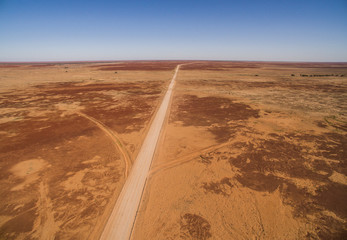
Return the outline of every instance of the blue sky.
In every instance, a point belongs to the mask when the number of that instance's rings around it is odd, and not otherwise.
[[[178,0],[174,1],[164,0],[130,0],[116,1],[62,0],[58,1],[44,0],[0,0],[0,61],[41,61],[114,60],[169,59],[254,60],[289,61],[347,61],[347,0],[231,0],[227,1],[217,0]]]

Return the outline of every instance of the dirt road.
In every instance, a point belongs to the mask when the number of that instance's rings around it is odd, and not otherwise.
[[[111,130],[105,125],[101,122],[92,117],[85,114],[81,112],[75,112],[79,115],[89,120],[95,124],[110,137],[112,141],[117,147],[124,161],[125,167],[124,176],[127,177],[128,175],[129,169],[130,164],[131,166],[131,162],[129,154],[124,146],[124,144],[121,140],[119,136],[113,131]]]
[[[130,239],[132,228],[135,220],[142,193],[145,186],[149,170],[155,150],[170,101],[172,91],[180,65],[178,65],[159,109],[154,119],[137,157],[132,168],[128,178],[122,190],[115,206],[105,227],[100,239],[104,240],[109,239]]]

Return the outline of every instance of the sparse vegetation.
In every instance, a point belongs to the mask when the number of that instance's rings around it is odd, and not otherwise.
[[[305,74],[300,74],[301,77],[335,77],[333,76],[337,77],[341,76],[339,77],[344,77],[344,75],[334,74],[309,74],[311,75]],[[293,77],[293,74],[292,75]]]
[[[207,240],[207,239],[212,237],[211,233],[210,232],[211,226],[207,220],[200,216],[195,214],[186,213],[186,214],[181,217],[181,223],[180,221],[181,231],[180,237],[181,239],[202,240]]]
[[[332,65],[315,63],[211,62],[183,65],[178,75],[164,137],[158,141],[158,154],[153,161],[153,166],[133,230],[134,239],[205,239],[304,239],[307,235],[314,239],[338,239],[344,235],[347,209],[345,202],[346,197],[347,175],[345,164],[347,120],[346,114],[347,64]],[[159,105],[177,62],[136,62],[111,63],[57,64],[32,64],[0,65],[1,78],[0,115],[0,193],[3,197],[0,212],[0,239],[36,238],[43,232],[56,239],[97,239],[112,206],[124,184],[125,152],[129,152],[129,170],[141,145],[153,115]],[[116,146],[111,131],[124,144],[124,155]],[[70,70],[65,66],[71,66],[73,76],[64,72]],[[122,71],[122,77],[114,76],[118,71]],[[88,116],[101,124],[88,120]]]

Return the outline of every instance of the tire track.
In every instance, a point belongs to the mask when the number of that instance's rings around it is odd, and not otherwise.
[[[81,112],[76,112],[79,116],[83,117],[89,120],[95,124],[105,133],[110,137],[112,141],[117,147],[120,152],[125,164],[125,174],[124,172],[125,178],[127,178],[129,171],[130,166],[131,164],[131,160],[130,156],[125,147],[124,143],[123,143],[118,135],[104,124],[96,119]]]
[[[149,174],[151,177],[161,171],[176,167],[189,162],[193,160],[197,157],[204,153],[205,153],[216,150],[225,146],[230,145],[230,143],[228,142],[226,143],[220,144],[211,146],[194,152],[187,155],[183,156],[176,160],[168,162],[169,163],[162,164],[152,169]]]
[[[55,221],[54,218],[52,208],[52,204],[51,200],[48,196],[48,186],[44,179],[40,183],[39,189],[40,195],[39,201],[40,207],[39,218],[40,234],[39,238],[41,239],[54,240],[55,238],[55,234],[57,231],[59,227]]]
[[[101,240],[116,239],[125,240],[130,238],[142,196],[147,180],[149,171],[163,125],[167,115],[167,111],[170,103],[172,92],[180,65],[178,65],[175,70],[173,77],[151,124],[148,132],[143,142],[140,150],[133,165],[130,173],[117,200],[117,201],[100,238]]]

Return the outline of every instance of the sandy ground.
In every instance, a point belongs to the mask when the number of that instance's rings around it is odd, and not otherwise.
[[[178,76],[169,119],[162,137],[162,141],[152,167],[151,172],[135,224],[132,239],[346,239],[347,200],[347,170],[346,166],[347,134],[347,64],[308,64],[244,63],[210,62],[183,66]]]
[[[108,239],[128,239],[130,237],[143,191],[147,180],[148,174],[163,125],[171,99],[172,92],[175,84],[175,80],[180,67],[180,65],[178,65],[159,108],[155,115],[148,132],[134,163],[130,173],[118,198],[115,206],[102,234],[101,239],[107,240]]]
[[[151,168],[132,234],[132,239],[346,239],[347,160],[347,64],[227,62],[197,62],[182,66],[176,80],[169,116],[165,123]],[[67,64],[0,64],[0,239],[99,239],[140,148],[177,65],[184,62],[159,62],[131,62]]]
[[[167,86],[171,79],[175,67],[172,63],[161,66],[156,63],[157,70],[148,70],[153,64],[131,63],[132,68],[123,70],[103,70],[105,63],[100,64],[85,63],[81,64],[17,65],[0,65],[0,199],[0,239],[98,239],[113,208],[137,153],[147,132],[147,128]],[[173,66],[167,69],[166,65]]]

